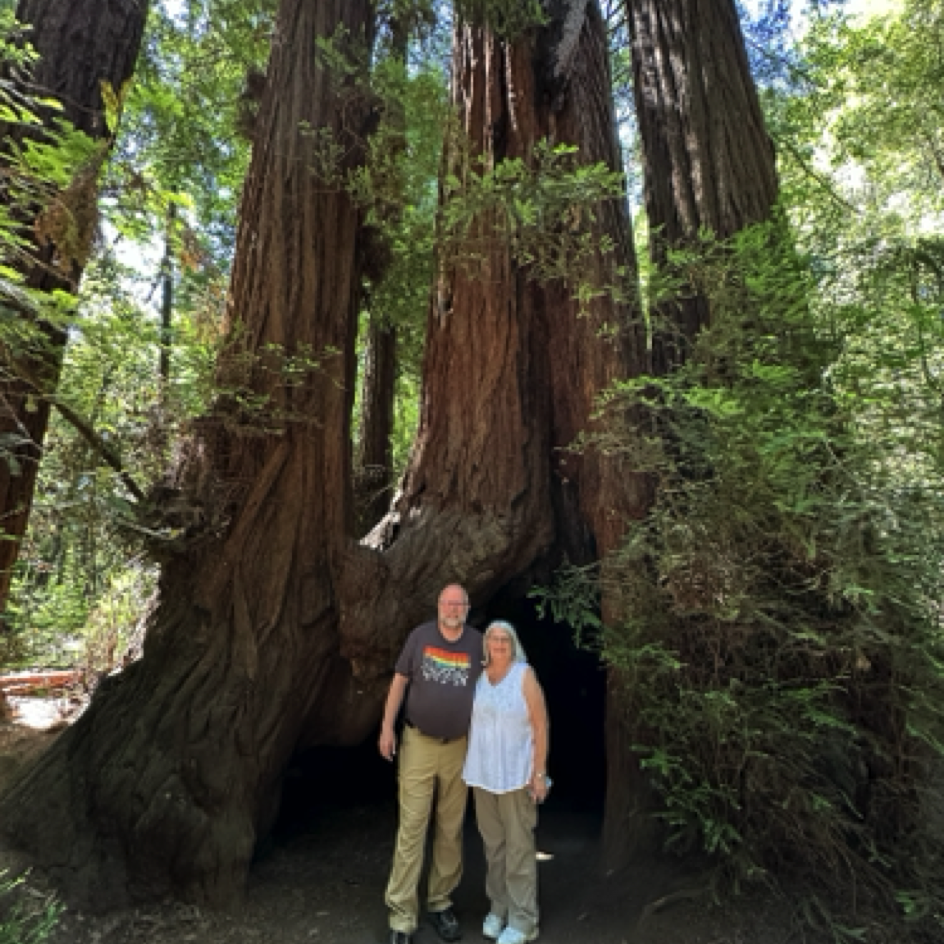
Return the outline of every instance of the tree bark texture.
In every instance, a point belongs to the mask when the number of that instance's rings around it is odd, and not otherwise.
[[[333,35],[341,22],[355,38],[366,31],[368,0],[282,0],[257,139],[244,197],[232,286],[232,341],[219,370],[227,395],[193,440],[181,483],[212,535],[169,562],[141,661],[105,683],[86,713],[0,805],[1,828],[53,868],[69,892],[101,902],[172,895],[219,905],[240,895],[254,845],[269,830],[277,809],[282,773],[293,752],[310,744],[358,744],[375,728],[396,655],[412,625],[429,618],[444,584],[462,581],[477,603],[562,547],[576,560],[591,560],[618,538],[621,516],[644,508],[633,481],[601,455],[569,456],[561,452],[590,421],[596,395],[613,379],[642,368],[629,310],[603,297],[583,316],[564,287],[537,284],[514,265],[507,244],[494,241],[476,278],[461,267],[445,271],[430,311],[420,432],[399,504],[361,545],[353,540],[349,433],[356,315],[358,213],[342,190],[332,190],[312,174],[314,138],[299,126],[357,129],[357,104],[315,66],[315,37]],[[609,88],[604,25],[595,2],[556,2],[550,28],[507,46],[480,27],[460,25],[455,36],[454,99],[473,149],[491,166],[512,155],[528,160],[540,138],[579,144],[583,160],[619,165]],[[627,209],[616,202],[600,208],[598,225],[615,237],[619,250],[599,265],[633,267]],[[285,354],[304,355],[319,363],[301,382],[285,382]],[[239,390],[268,398],[261,412]],[[356,157],[356,135],[344,150]],[[491,233],[490,218],[474,224]]]
[[[100,84],[107,81],[117,93],[132,75],[141,44],[148,8],[148,0],[20,0],[16,17],[32,27],[28,38],[39,56],[32,79],[33,92],[61,102],[63,111],[43,114],[45,121],[61,116],[95,140],[109,139]],[[5,607],[20,541],[27,528],[51,405],[44,395],[56,392],[65,338],[63,331],[41,324],[46,350],[22,358],[0,351],[0,435],[18,436],[23,442],[14,449],[15,467],[0,460],[0,592],[0,612]],[[32,258],[21,267],[28,286],[45,291],[60,290],[75,292],[83,266],[76,260],[61,258],[54,243],[35,236]],[[94,228],[97,167],[89,169],[87,181],[78,180],[75,196],[83,205],[68,208],[75,218],[87,216],[81,225]],[[4,150],[21,143],[32,131],[21,126],[0,123],[0,141]],[[23,227],[29,230],[34,220],[26,219]]]
[[[651,255],[656,264],[664,262],[668,249],[690,245],[704,228],[722,240],[752,224],[768,219],[778,193],[774,151],[764,122],[733,0],[626,0],[631,31],[633,82],[639,130],[643,145],[645,203],[651,231]],[[690,338],[711,319],[705,299],[694,298],[678,303],[671,319],[675,328],[656,340],[657,367],[667,368],[681,356],[685,338]]]
[[[723,239],[770,216],[778,190],[773,148],[766,132],[733,0],[627,0],[637,120],[643,147],[645,203],[651,235],[650,252],[655,264],[664,264],[668,250],[693,245],[703,228]],[[607,699],[607,803],[604,828],[606,866],[617,869],[633,858],[653,852],[658,838],[651,816],[653,796],[632,748],[632,722],[626,711],[626,682],[616,667],[609,671]],[[659,374],[670,370],[683,359],[688,342],[711,321],[708,300],[696,295],[670,302],[654,313],[652,369]],[[618,618],[619,602],[613,599],[609,618]]]
[[[607,298],[597,299],[583,318],[567,287],[533,281],[514,262],[506,242],[490,238],[498,221],[486,210],[473,223],[471,237],[486,249],[474,267],[446,265],[435,290],[428,321],[419,429],[398,505],[366,540],[380,555],[361,550],[347,572],[352,587],[344,596],[355,604],[342,612],[343,651],[364,678],[390,667],[405,628],[423,616],[443,584],[460,579],[477,602],[548,557],[586,563],[615,542],[624,513],[639,513],[638,483],[598,455],[575,455],[564,451],[589,424],[596,396],[613,380],[643,369],[644,346],[627,308]],[[449,172],[460,180],[512,157],[530,161],[537,142],[577,143],[582,161],[621,167],[610,88],[604,24],[596,2],[573,0],[548,5],[549,26],[512,44],[499,41],[484,27],[460,23],[454,36],[453,99],[472,159],[451,152],[444,158]],[[599,209],[598,226],[616,240],[617,251],[598,266],[635,270],[627,208],[615,200]],[[383,630],[389,624],[402,628],[392,635]],[[604,324],[616,330],[602,338]]]

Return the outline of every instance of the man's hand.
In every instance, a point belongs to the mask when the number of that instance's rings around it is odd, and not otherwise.
[[[396,737],[394,731],[395,723],[406,692],[409,679],[399,673],[395,673],[388,694],[385,706],[378,746],[381,755],[389,761],[393,761],[397,748]]]
[[[387,728],[382,728],[379,740],[379,750],[381,755],[389,761],[393,761],[396,751],[396,737],[393,728]]]

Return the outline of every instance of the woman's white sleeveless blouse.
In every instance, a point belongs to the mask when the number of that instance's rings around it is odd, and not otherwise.
[[[479,678],[475,691],[469,745],[462,777],[468,785],[482,788],[493,793],[505,793],[524,788],[530,781],[533,750],[533,734],[526,701],[523,692],[523,679],[528,667],[526,663],[514,663],[501,681],[496,684],[490,682],[485,671]]]

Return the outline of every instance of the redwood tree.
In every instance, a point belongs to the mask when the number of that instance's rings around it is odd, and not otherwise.
[[[634,96],[644,164],[644,197],[650,232],[650,256],[657,265],[665,262],[669,251],[694,246],[702,229],[722,239],[770,216],[778,191],[773,147],[767,135],[733,0],[626,0],[630,28]],[[651,802],[648,788],[631,748],[631,724],[626,715],[627,692],[620,671],[613,669],[608,693],[606,849],[607,866],[618,867],[637,855],[652,852]],[[705,298],[691,294],[663,305],[654,313],[653,371],[667,372],[683,357],[689,341],[710,322],[710,308]],[[607,617],[618,620],[619,602],[613,599]]]
[[[133,72],[141,44],[149,0],[70,0],[69,4],[50,0],[20,0],[16,12],[17,20],[32,27],[27,36],[39,57],[29,81],[32,89],[61,103],[61,111],[46,110],[43,117],[48,123],[61,116],[91,138],[104,141],[110,138],[101,86],[106,82],[118,94]],[[0,460],[0,612],[5,607],[20,541],[27,528],[51,405],[45,395],[56,391],[66,335],[60,328],[41,322],[42,350],[30,354],[0,353],[0,436],[20,437],[24,442],[11,450],[13,462]],[[28,287],[44,291],[76,292],[85,261],[56,245],[55,235],[46,232],[19,266]],[[97,166],[84,169],[62,200],[78,226],[89,240],[93,231]],[[7,151],[37,132],[21,125],[0,123],[0,148]],[[31,216],[23,220],[27,236],[34,221]]]
[[[651,236],[650,251],[653,261],[661,265],[670,249],[694,244],[702,228],[722,239],[769,217],[778,192],[774,150],[768,136],[748,60],[734,0],[627,0],[632,46],[633,89],[644,163],[644,195]],[[705,300],[696,296],[676,303],[666,315],[671,325],[657,346],[658,369],[669,369],[684,343],[711,320]]]
[[[397,370],[397,326],[383,323],[379,316],[371,314],[362,376],[358,449],[355,458],[355,498],[357,509],[357,533],[362,534],[372,529],[385,514],[390,504],[390,491],[393,485],[392,438],[394,427],[394,412]]]
[[[357,102],[315,60],[316,36],[333,36],[341,23],[353,39],[368,39],[368,0],[282,0],[251,170],[246,184],[231,292],[232,341],[219,370],[226,394],[201,425],[178,480],[196,532],[171,550],[141,662],[105,683],[85,714],[3,800],[2,829],[52,867],[70,889],[103,902],[169,893],[218,905],[240,893],[255,842],[268,831],[277,808],[282,773],[293,751],[310,743],[358,743],[375,727],[395,654],[412,625],[427,617],[443,584],[460,579],[476,601],[563,551],[584,562],[616,541],[621,516],[645,505],[601,456],[567,457],[561,452],[589,422],[595,395],[613,379],[644,366],[628,309],[602,296],[581,316],[568,288],[534,281],[515,263],[508,242],[494,237],[498,208],[485,209],[470,225],[485,247],[476,270],[445,264],[430,308],[420,431],[400,502],[365,546],[353,541],[349,437],[357,276],[358,213],[343,189],[331,189],[311,172],[322,135],[305,134],[304,125],[332,132],[350,161],[358,157]],[[576,143],[583,161],[620,164],[610,97],[604,23],[594,0],[561,0],[549,4],[551,23],[506,42],[482,24],[460,23],[455,34],[453,97],[476,164],[461,147],[447,157],[456,178],[487,171],[507,157],[531,161],[537,141]],[[632,265],[628,217],[621,201],[600,207],[593,226],[615,239],[616,251],[599,262],[601,278]],[[312,367],[290,384],[280,383],[289,356]]]

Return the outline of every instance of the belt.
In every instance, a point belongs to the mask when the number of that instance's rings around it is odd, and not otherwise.
[[[434,737],[425,734],[411,721],[407,719],[405,722],[406,726],[414,730],[423,737],[444,745],[464,739],[466,735],[462,735],[457,737],[447,738]]]

